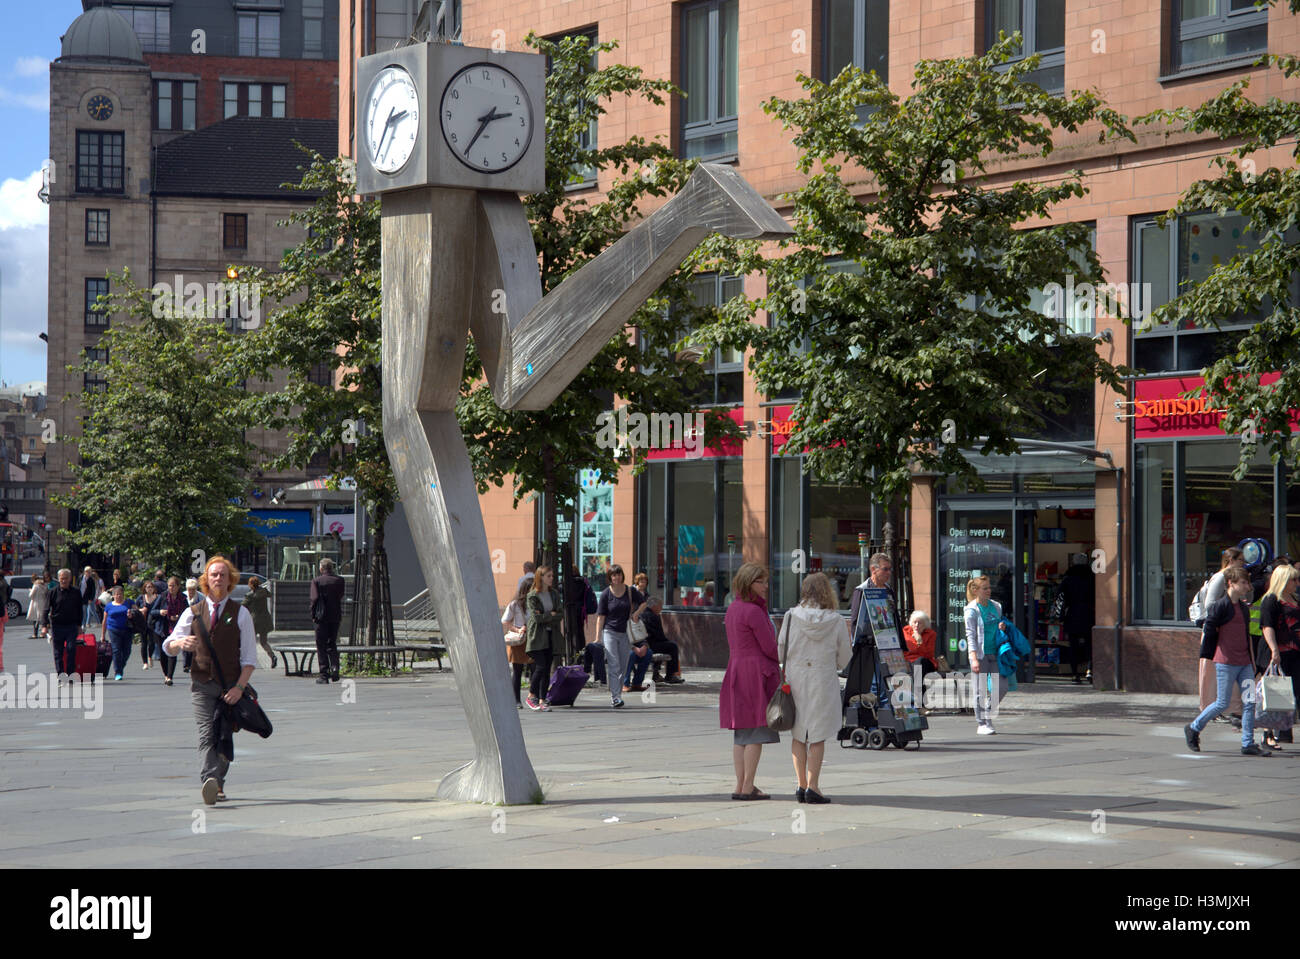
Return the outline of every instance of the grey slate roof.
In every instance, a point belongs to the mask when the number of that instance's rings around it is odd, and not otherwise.
[[[298,183],[311,158],[295,145],[296,141],[330,159],[337,155],[337,121],[299,118],[232,117],[162,144],[157,150],[154,189],[156,195],[284,199],[303,198],[311,195],[280,188],[282,183]]]

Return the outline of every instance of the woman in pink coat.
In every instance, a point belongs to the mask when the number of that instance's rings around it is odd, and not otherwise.
[[[732,800],[754,800],[771,798],[754,786],[754,779],[763,744],[779,742],[779,735],[766,726],[766,706],[780,683],[776,635],[767,608],[769,581],[767,571],[760,565],[745,563],[735,574],[732,583],[735,598],[725,615],[725,628],[729,649],[729,661],[722,685],[719,706],[721,728],[734,730],[733,759],[736,775],[736,788]]]

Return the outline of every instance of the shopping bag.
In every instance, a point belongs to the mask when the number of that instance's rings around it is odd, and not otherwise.
[[[1290,730],[1294,724],[1296,704],[1291,678],[1283,675],[1277,665],[1272,665],[1258,681],[1256,687],[1256,726],[1274,730]]]

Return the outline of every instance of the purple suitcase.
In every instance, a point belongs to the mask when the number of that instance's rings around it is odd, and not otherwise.
[[[581,665],[560,666],[554,671],[551,684],[547,696],[547,701],[553,706],[567,706],[572,707],[579,693],[584,689],[589,677],[588,673],[584,671]]]

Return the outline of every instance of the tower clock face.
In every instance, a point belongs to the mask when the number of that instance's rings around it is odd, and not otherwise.
[[[87,103],[87,111],[89,116],[96,120],[103,121],[109,119],[113,113],[113,105],[110,98],[102,94],[91,97]]]
[[[401,67],[389,66],[376,75],[367,94],[365,118],[366,130],[366,144],[371,164],[382,173],[395,173],[403,167],[413,152],[420,129],[420,104],[416,87],[409,73]]]
[[[479,172],[496,173],[508,170],[524,155],[533,133],[534,119],[527,90],[512,72],[497,64],[482,61],[464,68],[455,74],[444,89],[439,110],[440,124],[447,146],[460,162]]]

